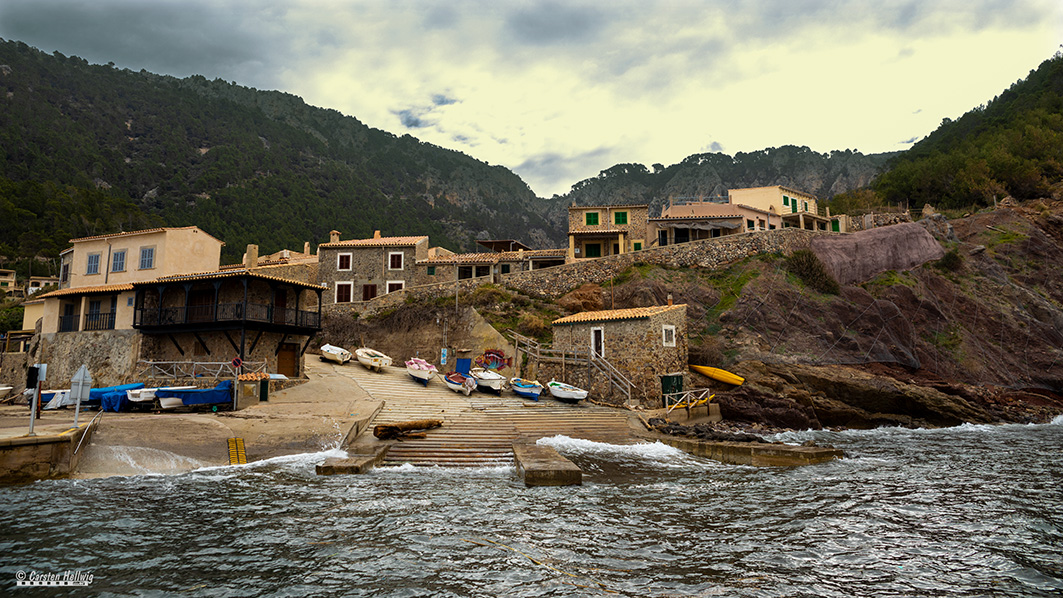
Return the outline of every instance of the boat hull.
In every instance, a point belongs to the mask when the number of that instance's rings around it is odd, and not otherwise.
[[[475,382],[472,378],[464,376],[455,372],[451,372],[443,377],[443,381],[448,388],[453,391],[459,393],[469,396],[476,386]]]
[[[417,358],[406,361],[406,370],[413,380],[427,387],[428,383],[437,372],[435,366],[422,359]]]
[[[392,363],[392,359],[388,356],[381,353],[363,348],[355,351],[355,357],[359,363],[368,369],[380,372],[383,367],[389,367]]]
[[[506,379],[499,374],[490,370],[486,370],[479,368],[473,368],[470,372],[476,383],[478,389],[485,389],[500,395],[502,390],[502,386]]]
[[[578,402],[587,398],[589,393],[585,390],[569,385],[555,382],[551,382],[548,386],[551,395],[557,400],[565,402]]]
[[[718,381],[737,386],[742,385],[746,379],[733,373],[722,369],[708,366],[690,365],[689,368],[699,373]]]
[[[321,347],[321,359],[329,361],[342,365],[346,363],[352,359],[352,354],[348,351],[342,348],[326,344]]]
[[[517,395],[527,399],[538,401],[543,389],[542,385],[536,382],[532,383],[519,378],[515,378],[511,380],[511,388]]]

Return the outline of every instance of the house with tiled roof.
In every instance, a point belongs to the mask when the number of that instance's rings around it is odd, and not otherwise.
[[[553,337],[553,349],[590,355],[605,360],[632,382],[632,400],[646,407],[662,407],[662,388],[664,377],[672,384],[676,376],[683,377],[687,369],[687,341],[686,304],[581,312],[552,321]],[[595,395],[608,397],[608,389],[594,388],[603,381],[592,376],[593,368],[586,368],[586,374],[571,372],[588,378],[573,381],[578,386],[583,385]]]
[[[645,234],[647,229],[648,205],[621,205],[577,206],[573,205],[569,209],[568,237],[569,241],[567,260],[571,262],[578,259],[595,258],[637,251],[646,247]]]
[[[447,282],[472,278],[485,278],[487,282],[498,282],[501,276],[512,273],[541,269],[565,264],[566,249],[552,249],[534,250],[517,241],[505,240],[488,240],[476,242],[490,251],[463,254],[443,253],[417,262],[421,282],[426,283]]]
[[[427,236],[384,237],[376,230],[372,238],[341,240],[339,231],[331,231],[329,242],[318,245],[318,282],[326,288],[323,298],[325,306],[348,304],[369,301],[378,296],[400,290],[417,283],[417,263],[429,258],[429,241]]]
[[[73,239],[72,247],[62,253],[60,289],[35,296],[42,304],[26,312],[23,328],[32,331],[39,321],[43,338],[41,361],[52,360],[53,370],[60,377],[74,373],[64,371],[85,361],[109,369],[116,380],[131,376],[141,362],[230,363],[237,359],[254,367],[291,376],[301,376],[303,353],[313,335],[320,329],[322,289],[314,276],[292,277],[288,269],[248,267],[219,269],[222,242],[195,226],[178,228],[160,228]],[[89,345],[98,348],[86,354]],[[311,265],[296,264],[305,270]]]

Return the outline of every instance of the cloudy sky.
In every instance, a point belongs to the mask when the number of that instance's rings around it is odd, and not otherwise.
[[[934,130],[945,117],[954,118],[1000,93],[1058,50],[1063,42],[1063,3],[1058,0],[765,0],[761,1],[667,0],[550,0],[546,1],[474,0],[3,0],[0,4],[0,37],[99,63],[184,77],[197,74],[257,88],[288,91],[313,105],[336,109],[369,125],[451,148],[516,171],[541,197],[566,192],[571,185],[617,163],[672,164],[693,153],[751,151],[788,144],[803,145],[820,152],[846,148],[871,153],[904,149]]]

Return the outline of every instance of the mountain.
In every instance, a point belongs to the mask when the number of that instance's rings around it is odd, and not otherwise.
[[[937,129],[906,152],[893,160],[888,169],[871,187],[888,202],[920,206],[927,203],[946,208],[993,205],[994,200],[1009,195],[1017,199],[1035,199],[1050,195],[1054,184],[1063,178],[1063,53],[1058,53],[991,101],[968,112],[955,121],[946,118]]]
[[[44,53],[21,42],[0,41],[0,213],[9,216],[0,232],[0,251],[9,259],[40,254],[54,257],[70,238],[163,223],[169,226],[197,225],[227,242],[222,259],[238,259],[247,243],[261,243],[263,253],[325,241],[333,228],[348,238],[368,235],[378,228],[386,234],[428,234],[436,244],[470,250],[476,238],[520,238],[537,245],[556,245],[564,236],[541,217],[541,202],[521,179],[502,166],[492,166],[461,153],[375,129],[337,111],[311,107],[290,93],[260,91],[198,76],[182,79],[91,64],[80,58]]]
[[[562,208],[573,204],[580,205],[637,203],[650,205],[651,216],[657,214],[670,197],[714,196],[725,195],[728,189],[760,186],[785,185],[825,198],[868,185],[894,153],[866,155],[849,150],[820,154],[807,148],[790,145],[748,153],[738,152],[734,157],[721,153],[694,154],[680,162],[666,167],[655,163],[652,171],[642,164],[620,164],[603,171],[597,176],[576,183],[569,193],[557,198]]]

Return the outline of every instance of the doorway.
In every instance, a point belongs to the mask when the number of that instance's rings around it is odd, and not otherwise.
[[[277,354],[277,373],[293,378],[298,377],[299,353],[299,345],[292,343],[282,343]]]

